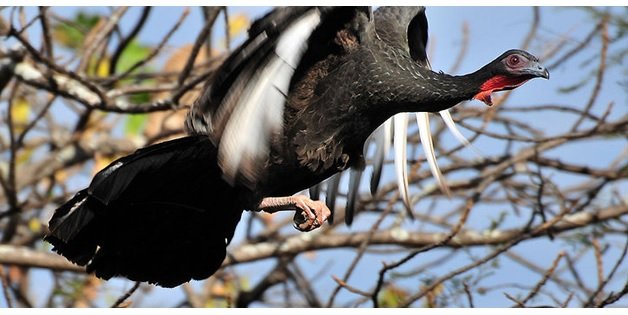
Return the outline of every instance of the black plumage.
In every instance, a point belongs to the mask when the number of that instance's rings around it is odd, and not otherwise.
[[[272,211],[298,208],[308,213],[304,230],[315,229],[330,215],[324,204],[296,198],[285,202],[270,197],[290,196],[350,167],[359,172],[364,166],[363,148],[366,140],[377,127],[394,114],[413,111],[434,112],[449,108],[464,100],[477,98],[490,103],[490,92],[519,86],[529,79],[548,74],[531,54],[517,50],[509,51],[476,72],[461,77],[431,71],[426,55],[427,23],[423,8],[381,8],[374,14],[366,7],[313,8],[276,8],[251,26],[248,40],[228,57],[190,112],[186,125],[190,136],[147,147],[114,162],[95,176],[90,186],[58,209],[50,222],[50,234],[45,239],[54,245],[54,250],[105,279],[118,275],[171,287],[192,279],[203,279],[214,273],[224,259],[226,248],[244,209]]]
[[[215,161],[216,150],[207,137],[199,135],[174,140],[148,147],[115,161],[97,174],[88,188],[81,191],[72,199],[58,209],[50,222],[50,233],[46,238],[57,251],[76,264],[87,265],[87,271],[105,279],[120,275],[138,281],[148,281],[167,287],[172,287],[193,279],[205,279],[216,271],[224,259],[226,245],[231,239],[244,208],[241,196],[246,193],[220,180],[220,171]]]

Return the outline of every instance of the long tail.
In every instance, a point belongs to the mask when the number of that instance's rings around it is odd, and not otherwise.
[[[143,148],[128,156],[118,159],[97,174],[88,188],[80,191],[69,201],[57,209],[49,224],[51,233],[44,239],[54,245],[54,250],[78,265],[87,265],[87,271],[105,279],[120,275],[136,281],[145,281],[167,287],[173,287],[190,280],[207,278],[219,268],[226,255],[226,247],[232,238],[243,209],[241,202],[244,191],[233,187],[223,181],[216,160],[217,150],[206,136],[198,135],[178,139]]]

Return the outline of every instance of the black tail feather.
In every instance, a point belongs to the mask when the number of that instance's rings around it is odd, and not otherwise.
[[[105,279],[120,275],[136,281],[145,281],[168,287],[173,287],[190,280],[207,278],[219,268],[226,255],[226,246],[232,237],[242,212],[241,196],[244,192],[222,181],[219,168],[216,164],[216,149],[206,136],[199,135],[182,138],[151,146],[115,161],[96,175],[88,189],[81,190],[70,200],[56,211],[50,222],[50,233],[46,238],[57,252],[80,265],[87,265],[87,271]]]

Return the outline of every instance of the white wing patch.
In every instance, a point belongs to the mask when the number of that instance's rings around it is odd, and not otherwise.
[[[408,213],[412,215],[412,208],[409,201],[408,190],[407,159],[407,130],[408,122],[406,113],[401,113],[393,116],[394,131],[393,138],[393,143],[395,154],[395,159],[394,159],[400,196],[405,206]]]
[[[395,167],[400,195],[404,204],[408,211],[411,211],[411,206],[409,201],[408,190],[407,155],[407,125],[406,113],[394,115],[394,131],[393,140],[395,155]],[[439,168],[435,154],[429,120],[429,112],[416,112],[416,118],[419,130],[420,139],[431,173],[436,180],[441,191],[448,196],[452,196],[450,190],[442,173]],[[439,112],[443,120],[448,128],[457,140],[466,147],[471,148],[481,159],[482,155],[479,150],[472,146],[470,142],[462,134],[456,126],[448,110],[444,110]],[[385,122],[390,124],[390,119]]]
[[[378,163],[383,163],[383,152],[387,152],[388,146],[390,142],[390,124],[394,125],[394,131],[392,139],[395,154],[394,161],[397,180],[400,196],[407,211],[411,216],[412,212],[408,190],[407,153],[407,126],[408,126],[406,113],[402,113],[394,116],[385,122],[381,129],[375,132],[373,136],[377,138],[375,142],[377,146],[374,158],[374,170],[378,169]],[[436,180],[441,191],[448,196],[452,196],[450,190],[442,173],[439,168],[435,154],[429,120],[429,112],[417,112],[416,117],[419,130],[419,137],[431,172]],[[481,159],[482,155],[481,152],[473,146],[459,130],[456,126],[448,109],[439,112],[439,113],[447,127],[458,141],[466,147],[472,149]],[[375,195],[376,190],[372,182],[371,191]],[[381,148],[383,139],[384,139],[385,147]]]
[[[298,63],[307,48],[307,39],[320,21],[320,14],[318,10],[313,10],[291,25],[278,40],[274,55],[269,59],[266,64],[247,84],[221,136],[218,155],[218,161],[223,173],[224,179],[233,184],[238,174],[242,175],[247,183],[255,183],[260,174],[261,162],[268,156],[270,140],[272,136],[281,132],[283,120],[283,109],[291,78]]]
[[[416,112],[416,118],[419,130],[419,134],[421,142],[425,155],[432,174],[437,181],[440,188],[446,195],[450,196],[451,194],[449,189],[441,172],[436,160],[430,126],[429,121],[429,114],[426,112]]]

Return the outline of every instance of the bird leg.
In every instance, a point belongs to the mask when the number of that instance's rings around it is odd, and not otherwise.
[[[303,195],[294,195],[296,196],[282,197],[270,197],[264,198],[258,206],[257,210],[272,213],[289,210],[295,210],[294,223],[294,227],[300,231],[311,231],[321,226],[328,218],[331,214],[330,209],[321,201],[315,201]]]

